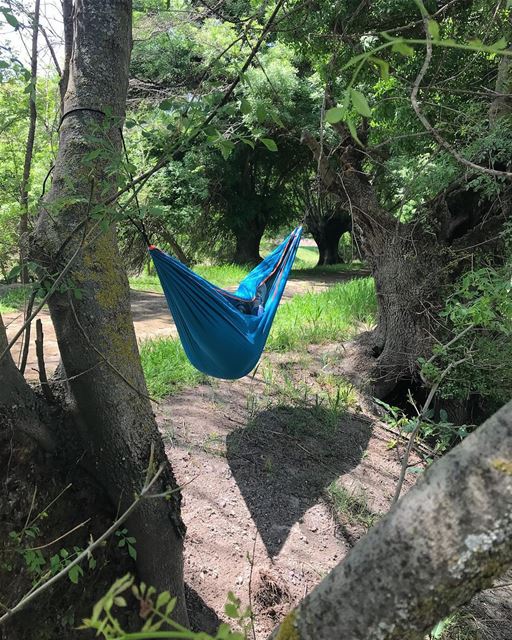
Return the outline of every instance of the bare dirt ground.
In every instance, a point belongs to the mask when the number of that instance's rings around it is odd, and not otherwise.
[[[212,610],[225,619],[222,613],[228,591],[233,591],[246,605],[250,602],[255,613],[256,638],[263,639],[290,608],[302,598],[342,559],[367,528],[355,514],[339,514],[334,511],[326,489],[336,481],[351,495],[363,497],[367,517],[374,521],[388,509],[400,468],[396,449],[389,449],[390,434],[356,410],[345,411],[316,396],[320,389],[316,382],[318,375],[325,372],[325,354],[312,349],[306,354],[289,354],[266,356],[255,376],[233,382],[219,381],[182,392],[156,408],[156,414],[170,460],[183,490],[183,513],[188,529],[186,545],[186,580],[206,605],[194,622],[199,628],[212,630],[218,622]],[[268,379],[271,364],[275,372],[269,384]],[[414,474],[409,474],[407,486],[414,482]],[[311,396],[302,395],[307,385]]]
[[[255,640],[263,640],[291,609],[345,556],[370,525],[389,510],[400,469],[402,445],[396,447],[386,426],[364,414],[351,393],[347,397],[350,408],[333,404],[334,395],[322,395],[324,379],[329,379],[329,364],[341,358],[340,345],[321,346],[300,354],[271,354],[264,357],[254,376],[237,381],[219,381],[183,391],[154,408],[168,455],[183,490],[183,515],[188,528],[185,551],[185,578],[196,597],[190,612],[195,628],[214,632],[220,620],[230,622],[223,613],[228,591],[234,592],[244,605],[250,604],[255,614]],[[512,592],[510,575],[501,582],[504,586],[482,593],[457,615],[461,628],[445,640],[512,640]],[[359,497],[362,509],[335,510],[328,489],[334,482],[353,497]],[[418,475],[407,473],[404,493],[414,484]],[[410,461],[418,470],[422,465],[415,455]],[[372,602],[361,602],[361,615]]]

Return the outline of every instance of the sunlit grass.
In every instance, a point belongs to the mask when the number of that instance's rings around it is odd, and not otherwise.
[[[140,349],[141,359],[149,393],[154,397],[159,398],[176,392],[187,386],[193,386],[205,380],[206,376],[193,367],[189,361],[178,338],[160,338],[143,342]]]
[[[236,287],[245,276],[249,273],[250,269],[242,266],[230,264],[224,265],[198,265],[194,266],[193,271],[213,284],[222,288],[229,288]],[[141,274],[141,275],[128,278],[132,289],[152,291],[162,293],[162,288],[160,282],[156,274]]]
[[[370,529],[379,517],[369,508],[368,501],[366,494],[362,491],[357,492],[348,490],[336,481],[334,481],[326,488],[326,496],[338,517],[347,523],[361,525],[366,529]]]
[[[371,325],[375,320],[376,307],[375,286],[372,278],[357,278],[345,283],[338,284],[321,293],[308,293],[296,296],[288,302],[280,305],[267,344],[267,349],[284,351],[298,349],[309,344],[316,344],[347,339],[357,331],[359,324]]]
[[[276,317],[267,345],[268,350],[288,351],[301,349],[310,344],[344,340],[356,333],[361,323],[368,325],[374,322],[376,307],[374,284],[372,278],[358,279],[337,285],[322,293],[308,293],[296,296],[287,303],[282,303]],[[148,387],[152,396],[159,397],[175,392],[186,386],[197,384],[207,378],[190,365],[178,338],[160,338],[146,341],[141,345],[141,357]]]

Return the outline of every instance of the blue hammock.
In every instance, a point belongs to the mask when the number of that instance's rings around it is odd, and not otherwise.
[[[236,292],[232,293],[215,286],[189,269],[179,261],[153,246],[149,248],[152,258],[187,357],[197,369],[210,376],[227,379],[237,379],[249,373],[256,365],[264,348],[277,308],[281,298],[300,242],[302,226],[295,229],[282,243],[242,280]]]

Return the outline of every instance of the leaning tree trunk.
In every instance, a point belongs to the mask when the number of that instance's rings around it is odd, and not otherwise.
[[[70,437],[81,442],[86,463],[108,494],[116,510],[126,507],[143,484],[152,450],[156,465],[165,464],[159,490],[173,489],[171,497],[143,501],[127,525],[136,539],[137,565],[141,579],[160,590],[165,589],[178,596],[177,620],[187,624],[184,596],[182,551],[184,528],[180,515],[180,495],[157,428],[145,384],[130,310],[128,281],[119,256],[114,226],[107,221],[113,212],[100,204],[116,192],[117,170],[122,150],[120,131],[124,117],[131,44],[131,2],[127,0],[76,0],[73,17],[73,43],[60,137],[59,153],[55,165],[52,188],[40,214],[35,235],[33,254],[48,274],[58,273],[72,259],[66,291],[60,290],[49,299],[49,306],[56,333],[64,369],[70,380],[68,384],[69,402],[76,417],[77,431]]]
[[[350,640],[421,640],[436,623],[470,600],[475,593],[492,585],[493,579],[503,573],[512,562],[512,401],[459,445],[430,467],[424,476],[354,548],[349,554],[285,619],[271,637],[275,640],[331,640],[335,638]]]

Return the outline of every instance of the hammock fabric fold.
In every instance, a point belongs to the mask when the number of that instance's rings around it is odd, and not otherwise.
[[[292,266],[300,241],[303,227],[297,227],[282,243],[242,280],[236,292],[232,293],[215,286],[192,271],[176,259],[153,246],[149,250],[187,357],[197,369],[210,376],[227,379],[237,379],[249,373],[257,364],[263,350]]]

